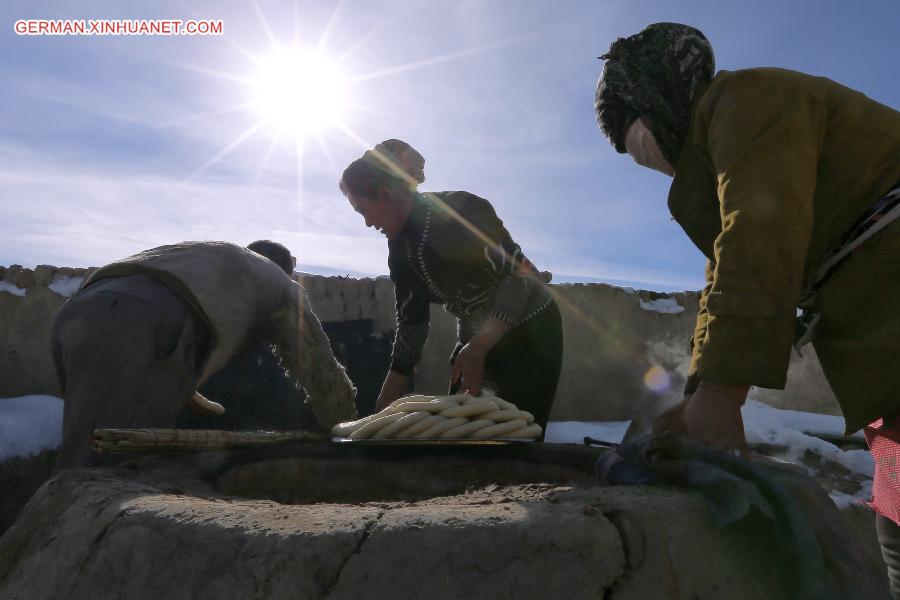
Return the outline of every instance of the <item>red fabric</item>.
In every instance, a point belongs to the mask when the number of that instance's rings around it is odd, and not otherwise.
[[[900,417],[887,420],[879,419],[864,428],[864,433],[875,463],[875,469],[873,481],[873,497],[870,505],[880,514],[900,525],[900,467],[900,421]]]

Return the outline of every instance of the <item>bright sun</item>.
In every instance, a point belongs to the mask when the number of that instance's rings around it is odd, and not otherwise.
[[[221,71],[194,64],[184,65],[188,69],[241,84],[240,102],[191,117],[201,117],[253,111],[257,116],[248,127],[238,133],[188,176],[187,180],[196,179],[265,128],[271,133],[270,142],[257,171],[257,181],[265,174],[269,160],[287,141],[296,147],[297,197],[302,196],[304,173],[304,154],[311,140],[317,141],[324,155],[333,162],[329,147],[330,135],[324,135],[328,129],[337,129],[364,149],[373,146],[352,128],[352,113],[371,111],[375,108],[361,103],[355,88],[360,84],[479,54],[495,47],[489,46],[464,49],[446,54],[413,60],[407,63],[349,76],[342,72],[341,65],[361,49],[378,28],[354,38],[352,45],[339,51],[340,60],[329,59],[322,51],[327,48],[333,26],[337,23],[341,2],[332,3],[335,7],[328,25],[314,45],[304,49],[299,44],[300,32],[295,23],[293,43],[280,44],[263,12],[253,3],[257,16],[270,44],[268,57],[247,49],[231,38],[222,37],[256,66],[255,72],[248,73],[242,69],[240,73]]]
[[[345,93],[347,81],[338,66],[319,55],[295,50],[277,52],[261,62],[254,81],[254,105],[262,121],[279,134],[289,133],[298,136],[319,131],[339,123],[346,103]]]

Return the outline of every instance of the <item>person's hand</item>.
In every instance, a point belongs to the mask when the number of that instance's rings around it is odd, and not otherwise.
[[[683,427],[681,423],[682,415],[686,404],[691,396],[686,397],[657,416],[652,423],[651,432],[654,435],[670,431],[679,434],[683,434]]]
[[[409,377],[400,374],[393,371],[389,371],[384,382],[375,406],[375,413],[380,412],[394,401],[400,398],[409,387]]]
[[[749,387],[744,385],[719,384],[702,381],[694,394],[663,413],[654,421],[653,434],[668,431],[699,441],[714,448],[725,450],[738,449],[744,455],[748,454],[741,412],[741,407],[745,401]]]
[[[462,348],[452,364],[450,381],[451,386],[459,382],[458,391],[475,396],[480,393],[483,379],[484,365],[486,355],[494,346],[511,328],[509,324],[493,316],[486,319],[472,339]]]
[[[395,400],[388,397],[382,394],[380,394],[376,401],[374,409],[374,413],[380,412],[386,408],[389,404]]]
[[[459,391],[476,397],[480,393],[483,378],[484,362],[487,351],[473,339],[461,349],[453,363],[451,373],[451,383],[460,382]]]

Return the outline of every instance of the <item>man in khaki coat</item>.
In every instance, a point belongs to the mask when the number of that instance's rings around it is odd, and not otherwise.
[[[667,203],[672,215],[708,260],[693,344],[686,400],[657,419],[655,430],[673,430],[720,448],[742,447],[745,443],[740,409],[751,385],[783,389],[792,345],[798,334],[797,310],[800,305],[818,322],[807,330],[851,432],[884,418],[886,428],[900,413],[900,219],[890,221],[900,210],[900,113],[832,81],[782,69],[767,68],[715,72],[712,48],[702,32],[687,26],[662,22],[612,44],[596,94],[597,121],[619,153],[629,153],[639,163],[674,177]],[[900,490],[884,488],[886,501],[880,507],[876,473],[876,507],[896,523],[900,517]],[[894,531],[894,549],[900,566],[900,530]]]
[[[239,353],[263,340],[275,345],[283,365],[301,382],[320,425],[326,428],[355,416],[355,391],[344,370],[332,354],[327,339],[301,285],[289,277],[281,266],[259,253],[227,242],[187,242],[151,249],[102,267],[88,278],[80,291],[60,309],[53,327],[54,357],[64,392],[63,439],[56,470],[98,464],[88,443],[95,428],[134,428],[173,427],[179,412],[198,387]]]

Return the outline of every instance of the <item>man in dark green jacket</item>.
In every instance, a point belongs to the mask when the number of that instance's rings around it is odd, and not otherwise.
[[[740,408],[751,385],[783,389],[791,350],[797,335],[797,307],[819,318],[812,332],[813,345],[844,412],[848,432],[900,414],[900,312],[896,308],[900,292],[900,219],[890,221],[900,210],[900,113],[830,80],[781,69],[765,68],[716,73],[711,45],[700,31],[684,25],[661,23],[612,43],[596,94],[598,123],[620,153],[628,152],[639,163],[674,177],[667,203],[674,218],[707,258],[706,281],[692,343],[693,353],[685,401],[657,419],[655,430],[674,430],[717,447],[733,448],[745,445]],[[900,520],[900,501],[879,511]],[[852,250],[845,260],[836,255],[841,249]],[[900,500],[900,490],[888,494]]]

